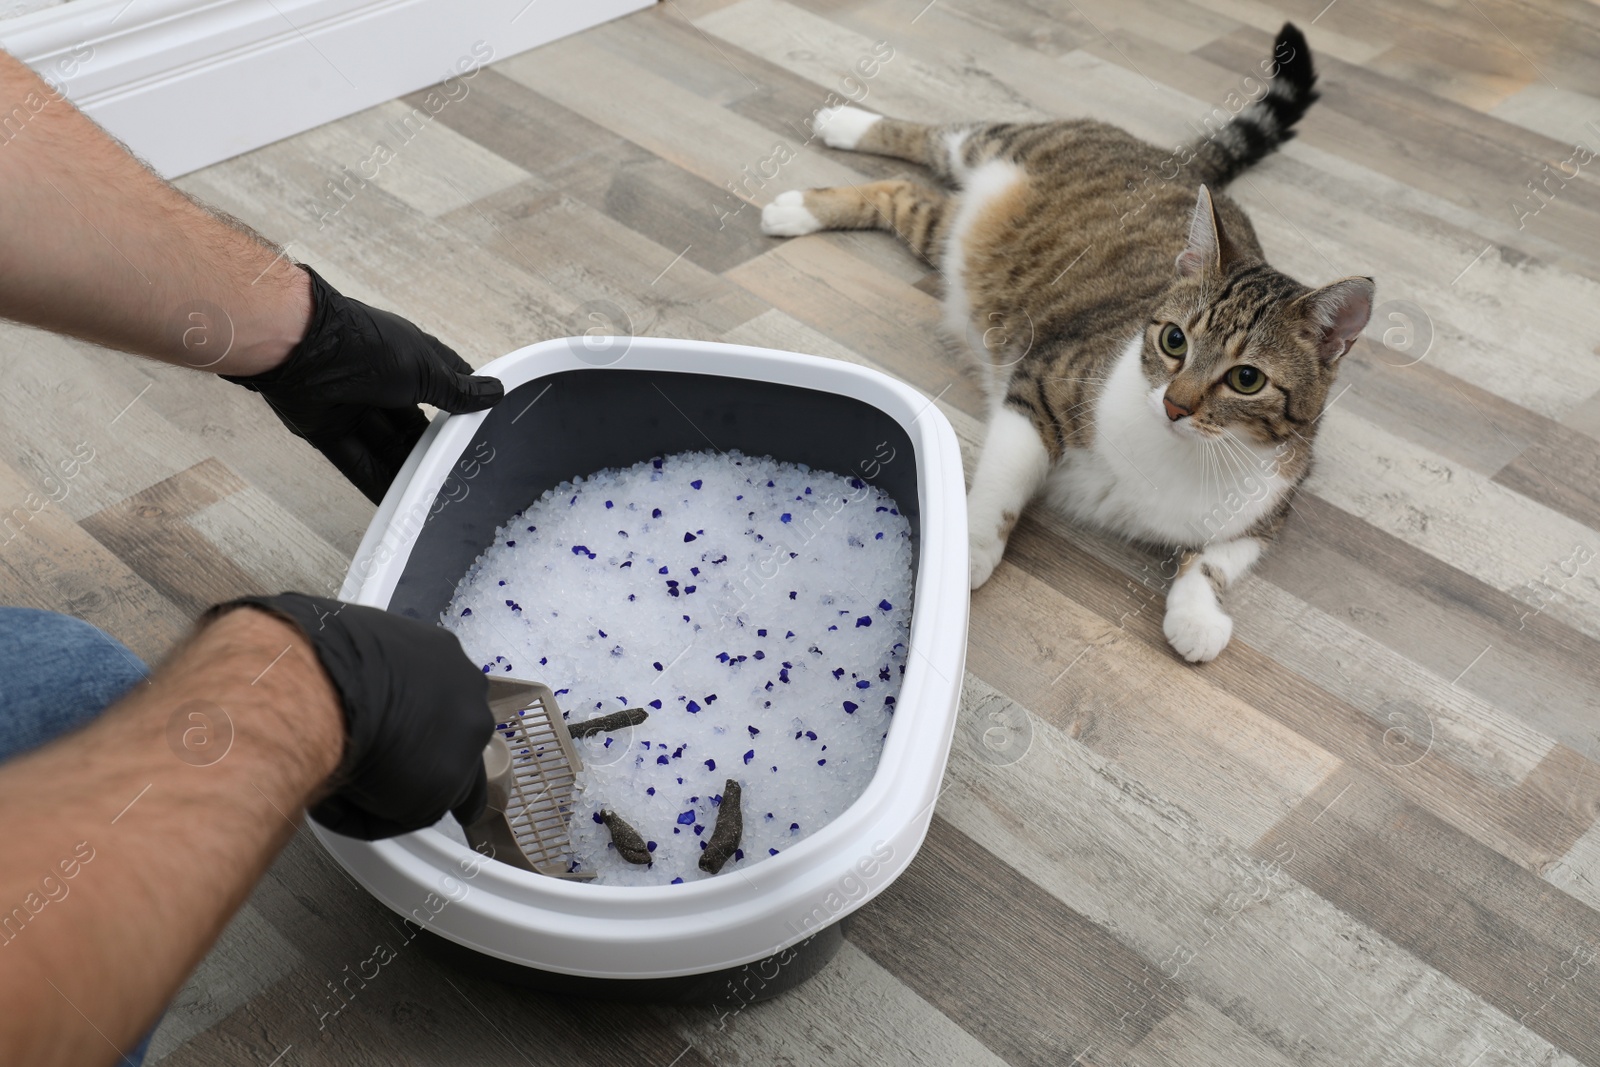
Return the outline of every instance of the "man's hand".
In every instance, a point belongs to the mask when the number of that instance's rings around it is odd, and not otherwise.
[[[20,62],[0,51],[0,115],[27,99],[46,101],[0,153],[0,188],[5,190],[6,210],[0,213],[0,316],[181,366],[222,374],[261,393],[289,428],[321,450],[370,500],[379,501],[426,425],[419,402],[454,412],[478,411],[496,402],[504,391],[494,379],[476,377],[456,354],[406,320],[344,297],[237,219],[209,210],[160,179]]]
[[[371,609],[289,594],[248,601],[213,615],[150,676],[92,724],[0,765],[0,810],[8,819],[0,841],[0,897],[8,918],[0,938],[0,1063],[47,1067],[117,1062],[146,1033],[296,829],[304,805],[338,831],[374,838],[427,825],[451,808],[475,816],[485,797],[481,751],[493,728],[484,677],[447,632]]]
[[[308,267],[301,266],[311,279],[313,310],[307,334],[278,368],[248,377],[222,376],[261,394],[286,426],[325,454],[341,472],[375,503],[380,500],[428,423],[416,404],[427,403],[453,413],[478,411],[494,405],[505,393],[499,380],[473,375],[471,367],[448,347],[403,318],[344,296]]]
[[[488,789],[481,755],[495,724],[487,703],[488,684],[483,672],[467,658],[454,634],[377,609],[292,592],[276,596],[243,598],[212,609],[213,614],[248,606],[269,612],[294,624],[306,637],[339,696],[347,728],[343,758],[328,782],[330,793],[310,808],[311,817],[337,833],[370,841],[431,826],[450,810],[464,826],[483,813]]]

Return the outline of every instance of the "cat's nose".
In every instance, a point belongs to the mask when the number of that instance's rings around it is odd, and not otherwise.
[[[1174,422],[1184,417],[1192,414],[1192,409],[1183,407],[1175,403],[1169,398],[1164,397],[1163,400],[1168,419]]]

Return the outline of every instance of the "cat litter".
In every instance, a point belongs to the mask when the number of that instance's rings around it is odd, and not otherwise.
[[[506,522],[460,582],[442,620],[487,674],[539,678],[550,686],[575,734],[597,719],[607,726],[572,742],[581,762],[571,800],[569,873],[620,886],[687,882],[750,867],[802,841],[851,806],[872,779],[906,668],[912,587],[910,526],[889,495],[857,479],[738,452],[672,454],[560,484]]]

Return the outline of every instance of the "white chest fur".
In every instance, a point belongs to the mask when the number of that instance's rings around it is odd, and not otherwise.
[[[1114,365],[1095,408],[1095,433],[1092,448],[1070,450],[1052,470],[1045,486],[1046,501],[1079,521],[1120,535],[1166,544],[1194,547],[1223,542],[1240,535],[1274,508],[1291,485],[1278,471],[1283,458],[1271,449],[1244,442],[1237,434],[1225,441],[1206,440],[1187,425],[1170,423],[1162,409],[1162,389],[1151,387],[1140,366],[1141,334],[1132,339]]]

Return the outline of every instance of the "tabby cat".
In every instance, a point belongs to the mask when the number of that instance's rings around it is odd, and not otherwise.
[[[1352,276],[1312,290],[1268,265],[1247,216],[1216,190],[1294,135],[1292,128],[1316,98],[1314,68],[1303,34],[1287,23],[1278,35],[1265,92],[1192,143],[1167,152],[1097,120],[927,126],[840,106],[817,112],[812,125],[827,146],[912,160],[956,189],[947,192],[904,179],[783,193],[763,209],[762,229],[788,237],[828,229],[891,229],[944,275],[946,326],[966,340],[985,369],[991,407],[986,439],[969,495],[971,586],[988,580],[1025,505],[1039,495],[1074,519],[1124,537],[1174,549],[1163,629],[1171,646],[1188,661],[1210,661],[1226,646],[1233,628],[1218,595],[1247,572],[1279,530],[1297,488],[1309,472],[1313,436],[1340,361],[1368,322],[1374,294],[1372,279]]]

